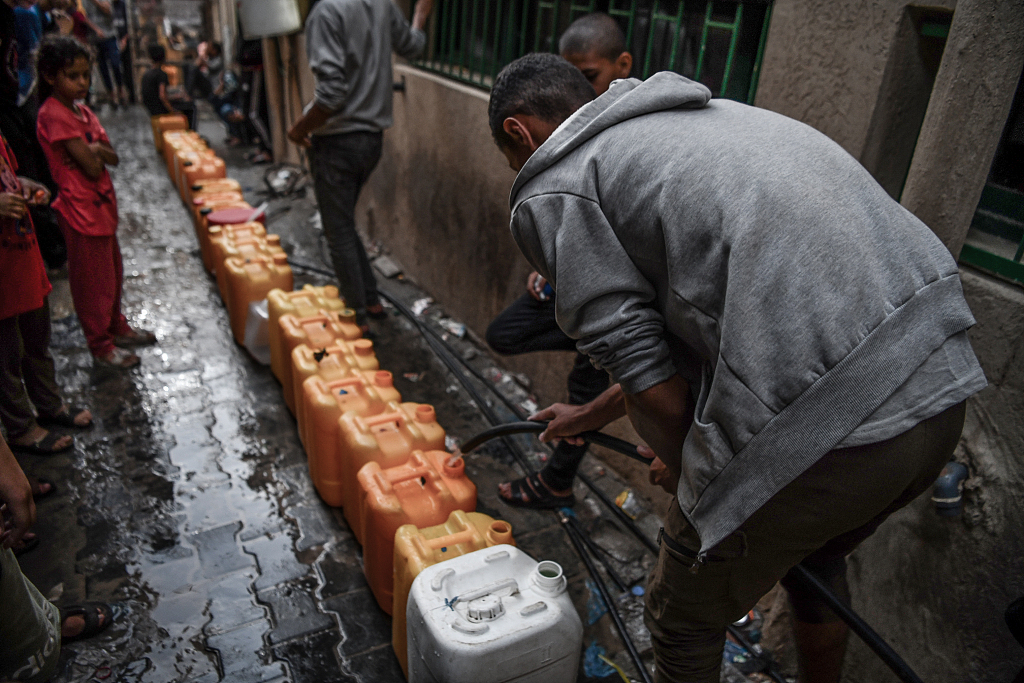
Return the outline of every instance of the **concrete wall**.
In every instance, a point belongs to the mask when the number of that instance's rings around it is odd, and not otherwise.
[[[884,166],[913,143],[913,156],[901,201],[938,233],[952,252],[958,254],[990,167],[1024,61],[1024,2],[997,0],[959,0],[918,138],[908,141],[898,122],[902,108],[922,81],[913,54],[907,54],[909,4],[900,0],[837,4],[826,0],[777,0],[756,104],[801,120],[825,132],[866,165],[891,190]],[[1009,681],[1024,664],[1024,651],[1014,642],[1001,618],[1008,603],[1024,594],[1024,508],[1020,505],[1024,473],[1024,369],[1024,294],[1021,289],[966,269],[963,275],[966,296],[979,322],[970,335],[991,386],[969,402],[967,425],[956,457],[970,468],[963,519],[940,519],[926,495],[893,517],[851,559],[851,582],[855,607],[927,681]],[[869,683],[897,680],[855,637],[845,667],[844,682]],[[927,3],[931,8],[952,9],[949,1]]]
[[[869,139],[869,132],[894,44],[909,3],[905,0],[868,0],[852,3],[823,0],[777,0],[774,5],[756,99],[757,106],[780,112],[804,122],[827,134],[855,157],[861,158]],[[930,0],[929,6],[952,9],[955,0]]]
[[[493,142],[487,124],[487,93],[409,66],[395,65],[395,79],[405,78],[406,92],[394,94],[394,127],[385,133],[383,158],[363,191],[356,215],[371,238],[380,239],[413,278],[482,337],[489,322],[507,305],[525,291],[525,280],[531,268],[519,252],[510,234],[508,197],[515,175]],[[565,393],[565,377],[571,365],[571,353],[542,353],[512,359],[511,366],[532,376],[539,397],[545,400],[562,400]]]
[[[965,485],[964,512],[960,519],[940,518],[926,495],[890,519],[852,556],[850,576],[855,608],[891,642],[925,681],[1007,683],[1024,665],[1024,650],[1013,640],[1002,618],[1008,603],[1024,595],[1024,508],[1021,504],[1024,487],[1024,335],[1024,295],[1020,288],[967,270],[962,275],[966,294],[979,324],[968,333],[991,385],[968,403],[967,425],[955,458],[967,465],[971,474]],[[880,683],[898,680],[854,637],[846,663],[844,683]]]

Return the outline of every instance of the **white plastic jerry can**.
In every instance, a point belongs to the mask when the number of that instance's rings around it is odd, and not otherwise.
[[[578,672],[584,627],[568,594],[561,566],[551,561],[538,562],[512,545],[496,545],[433,565],[420,572],[412,584],[406,610],[407,619],[409,683],[575,683]]]

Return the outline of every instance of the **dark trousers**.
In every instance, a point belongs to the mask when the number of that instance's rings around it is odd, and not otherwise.
[[[965,403],[961,403],[884,442],[830,451],[775,495],[721,543],[708,550],[706,563],[694,565],[701,541],[674,499],[667,514],[663,536],[659,557],[647,583],[645,619],[654,647],[657,683],[718,683],[727,626],[743,616],[779,580],[788,591],[797,620],[807,623],[833,622],[838,619],[816,596],[802,587],[788,572],[801,561],[843,598],[850,597],[846,577],[846,557],[891,515],[928,490],[952,455],[964,425]]]
[[[183,114],[187,117],[189,123],[189,127],[192,131],[197,129],[197,109],[195,103],[189,100],[171,99],[170,103],[176,111]]]
[[[62,401],[55,378],[54,362],[49,349],[51,333],[49,303],[45,303],[41,308],[0,320],[0,417],[10,439],[23,435],[36,425],[33,407],[42,415],[53,416],[60,412]]]
[[[120,63],[123,81],[125,87],[130,101],[133,105],[136,101],[135,87],[130,46],[126,46],[126,48],[120,52]]]
[[[97,60],[103,82],[108,93],[115,94],[114,85],[119,89],[123,86],[121,66],[121,59],[116,37],[109,37],[93,44],[96,50]]]
[[[358,324],[365,324],[367,307],[380,304],[376,283],[366,251],[356,230],[355,209],[360,190],[379,161],[382,153],[382,132],[355,132],[332,135],[314,136],[309,154],[315,192],[320,212],[324,232],[341,293],[349,307],[355,310]]]
[[[527,293],[518,298],[492,321],[486,332],[486,339],[491,348],[504,356],[540,351],[576,351],[575,341],[566,335],[556,324],[554,300],[540,301]],[[607,373],[594,367],[587,356],[577,352],[572,369],[567,379],[569,402],[578,406],[590,402],[607,389],[609,382]],[[561,441],[544,469],[544,480],[552,489],[561,490],[570,488],[587,446],[573,446]]]

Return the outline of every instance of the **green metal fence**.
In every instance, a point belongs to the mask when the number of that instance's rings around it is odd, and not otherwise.
[[[516,58],[530,52],[557,51],[557,39],[571,22],[585,13],[604,11],[619,21],[634,59],[633,76],[643,79],[658,71],[670,70],[706,84],[716,96],[753,103],[771,14],[771,4],[765,0],[718,2],[711,0],[590,0],[586,2],[555,0],[446,0],[439,5],[431,25],[431,38],[426,58],[416,63],[422,68],[487,89],[502,67]]]

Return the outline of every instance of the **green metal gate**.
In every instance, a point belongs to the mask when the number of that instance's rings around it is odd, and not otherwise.
[[[583,3],[570,0],[446,0],[439,4],[432,26],[427,57],[416,63],[421,67],[476,86],[489,88],[500,69],[512,60],[533,51],[557,52],[558,37],[575,18],[594,11],[606,12],[619,22],[634,58],[633,76],[643,79],[658,71],[671,70],[708,85],[716,96],[753,103],[771,15],[771,3],[764,0],[717,2],[713,0],[592,0]]]

